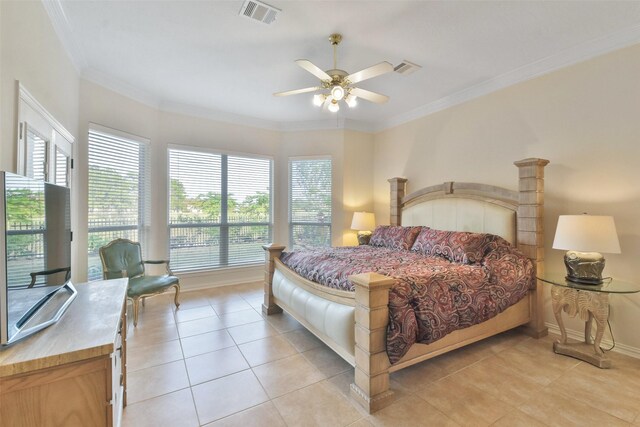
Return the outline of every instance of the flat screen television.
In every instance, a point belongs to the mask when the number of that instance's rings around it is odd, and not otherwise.
[[[70,192],[68,188],[6,172],[0,172],[0,343],[4,345],[11,344],[32,334],[56,322],[70,305],[77,293],[70,280],[71,262]]]

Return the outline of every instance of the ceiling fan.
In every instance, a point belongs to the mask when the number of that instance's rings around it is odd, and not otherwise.
[[[385,61],[351,74],[337,68],[337,47],[342,39],[342,34],[333,34],[328,38],[334,49],[334,58],[333,69],[325,71],[306,59],[300,59],[295,61],[298,65],[320,79],[320,85],[306,88],[274,93],[274,96],[286,96],[310,92],[323,91],[314,95],[313,100],[314,105],[319,106],[332,112],[336,112],[340,109],[339,101],[343,100],[351,108],[357,106],[357,98],[380,104],[387,102],[390,97],[352,86],[357,83],[394,71],[393,65]]]

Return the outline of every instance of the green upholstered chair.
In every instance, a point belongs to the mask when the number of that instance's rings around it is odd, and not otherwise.
[[[145,298],[162,293],[175,287],[175,306],[179,307],[179,296],[180,288],[179,279],[172,275],[168,260],[154,261],[142,260],[141,244],[125,239],[117,239],[100,248],[99,252],[102,263],[104,280],[129,277],[127,298],[132,301],[133,306],[134,326],[137,326],[140,299],[144,303]],[[151,276],[145,274],[145,264],[166,264],[166,274],[161,276]]]

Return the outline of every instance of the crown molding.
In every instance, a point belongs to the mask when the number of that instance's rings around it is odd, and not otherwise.
[[[101,71],[91,68],[86,68],[81,72],[80,77],[85,80],[107,89],[111,91],[155,109],[159,109],[161,102],[159,98],[146,91],[140,89],[121,80],[115,78]]]
[[[55,32],[60,40],[76,71],[80,74],[88,65],[80,46],[77,42],[72,28],[67,18],[60,0],[42,0],[41,2],[51,22]]]
[[[58,133],[70,143],[75,143],[75,137],[57,120],[46,109],[18,80],[17,82],[19,99],[22,101],[38,114]]]
[[[274,131],[280,130],[277,122],[264,119],[227,112],[219,110],[168,101],[162,101],[158,107],[160,111],[207,119],[214,121],[222,122],[239,125]]]
[[[82,78],[99,86],[140,103],[161,112],[173,113],[228,123],[259,128],[269,130],[279,130],[278,123],[260,119],[202,107],[163,100],[147,92],[95,69],[86,69],[81,75]]]
[[[408,112],[398,115],[374,125],[374,132],[380,132],[471,100],[528,80],[538,77],[568,66],[629,46],[640,43],[640,25],[623,29],[603,37],[568,48],[558,53],[518,68],[447,96]]]
[[[344,129],[347,130],[362,132],[367,133],[374,133],[375,129],[374,124],[370,122],[360,121],[356,120],[346,119]]]
[[[285,132],[309,131],[326,130],[349,130],[361,132],[371,133],[373,130],[371,123],[367,122],[349,119],[343,117],[339,117],[335,119],[330,119],[307,121],[283,122],[279,123],[279,130]]]
[[[344,118],[320,120],[285,122],[279,122],[247,116],[185,104],[164,101],[159,104],[158,108],[160,111],[207,119],[214,121],[222,122],[257,128],[267,130],[286,132],[327,130],[348,130],[371,133],[372,129],[371,125],[367,122],[347,119]]]
[[[288,122],[280,122],[248,116],[186,104],[163,100],[156,97],[147,92],[112,77],[98,70],[87,68],[81,74],[81,78],[114,92],[162,112],[172,113],[195,117],[221,122],[252,127],[266,130],[287,132],[343,129],[371,133],[373,129],[370,123],[342,118],[323,120]]]

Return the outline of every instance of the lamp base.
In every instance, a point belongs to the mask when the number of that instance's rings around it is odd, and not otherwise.
[[[357,233],[358,243],[360,245],[368,245],[372,235],[371,231],[360,231]]]
[[[605,260],[601,253],[595,252],[589,252],[567,251],[564,257],[564,261],[567,271],[566,279],[572,282],[589,285],[599,285],[603,283],[602,274],[605,264]]]

